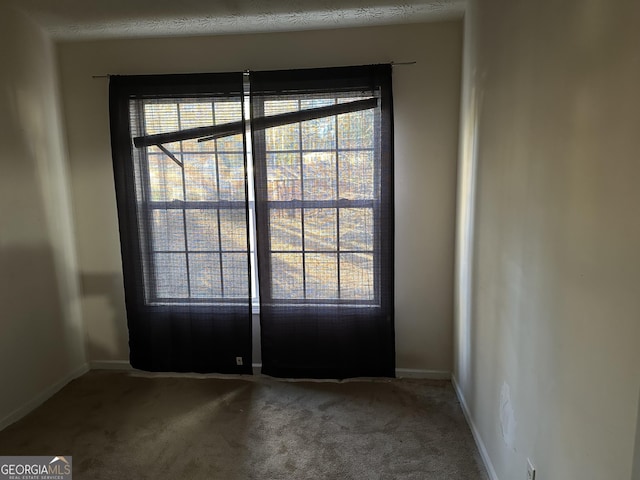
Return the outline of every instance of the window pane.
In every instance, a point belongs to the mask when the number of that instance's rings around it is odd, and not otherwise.
[[[215,140],[216,144],[216,151],[225,153],[236,152],[243,152],[243,138],[242,134],[236,134],[238,135],[226,136]],[[211,143],[211,141],[206,142],[200,142],[203,144]]]
[[[179,254],[175,253],[159,253],[154,255],[155,259],[154,265],[155,269],[156,291],[157,298],[188,298],[187,270],[186,267],[186,255],[183,253]]]
[[[194,298],[211,298],[220,297],[222,293],[220,277],[220,258],[218,254],[204,253],[191,253],[189,256],[189,271],[191,279],[191,296]]]
[[[335,129],[335,116],[333,116],[302,122],[301,125],[302,131],[303,149],[307,150],[330,149],[335,149],[336,144]]]
[[[303,279],[303,271],[302,254],[273,254],[271,258],[271,272],[272,276],[271,280],[272,294],[274,299],[300,299],[304,298]]]
[[[153,210],[152,215],[152,225],[153,247],[154,251],[185,251],[184,227],[182,210]]]
[[[204,127],[213,125],[213,119],[212,106],[210,102],[190,102],[186,103],[181,103],[179,106],[181,129],[187,129],[199,127]]]
[[[302,232],[301,209],[275,209],[270,211],[270,235],[271,245],[270,247],[272,251],[302,251]]]
[[[342,299],[357,300],[375,300],[374,291],[373,254],[340,254],[340,296]]]
[[[220,213],[221,246],[223,251],[247,251],[247,224],[246,213],[244,210],[232,209],[222,209]]]
[[[245,181],[244,158],[243,154],[220,154],[218,157],[220,200],[233,201],[244,201],[246,197],[245,186]]]
[[[249,298],[248,262],[249,260],[247,253],[234,253],[232,254],[222,254],[224,286],[224,298]]]
[[[306,298],[311,299],[334,299],[338,298],[338,285],[337,254],[305,254],[306,288]]]
[[[283,151],[300,150],[299,123],[298,123],[274,127],[265,129],[265,139],[267,152],[272,151]]]
[[[213,119],[212,104],[209,102],[189,102],[179,104],[180,122],[181,129],[186,129],[211,126],[214,124]],[[211,149],[211,144],[204,142],[198,142],[196,138],[191,140],[181,141],[182,151],[203,151]]]
[[[300,158],[298,153],[278,153],[267,155],[268,200],[273,201],[287,201],[295,199],[302,199],[300,178],[301,174]]]
[[[367,208],[350,209],[348,208],[341,208],[339,213],[340,223],[340,249],[344,251],[373,251],[373,246],[374,228],[373,209]]]
[[[188,242],[188,248],[192,251],[204,250],[211,251],[219,251],[218,227],[217,216],[217,210],[186,210],[186,219]]]
[[[215,125],[220,125],[229,123],[238,122],[243,120],[242,111],[242,102],[239,100],[235,101],[217,101],[214,103]],[[223,137],[215,140],[216,151],[221,152],[243,152],[243,137],[241,133],[237,135]],[[207,144],[211,144],[214,142],[201,142]]]
[[[211,154],[184,154],[182,157],[184,164],[186,184],[187,201],[215,201],[218,199],[217,194],[217,186],[216,173],[215,156]]]
[[[265,116],[270,116],[285,113],[287,113],[299,110],[299,104],[298,100],[271,100],[264,102],[264,112]]]
[[[340,149],[355,148],[374,148],[374,110],[364,110],[338,116],[338,145]]]
[[[158,155],[149,155],[149,170],[151,197],[152,201],[164,201],[168,202],[176,200],[184,200],[182,178],[182,169],[171,159],[163,153]]]
[[[305,209],[304,225],[305,229],[305,250],[309,251],[335,251],[337,248],[337,217],[336,210],[332,208],[330,209],[327,208],[323,209]]]
[[[301,109],[303,110],[322,107],[327,106],[334,105],[337,101],[333,98],[312,98],[308,99],[302,99],[300,102]]]
[[[178,131],[180,127],[178,116],[178,105],[175,103],[155,103],[151,102],[144,105],[144,124],[145,134],[148,135]],[[180,148],[180,142],[166,143],[163,146],[172,152],[177,152]],[[150,152],[162,152],[156,146],[148,148]]]
[[[372,151],[364,151],[360,152],[339,152],[339,169],[340,173],[339,184],[339,192],[340,198],[352,200],[372,199],[376,197],[376,193],[374,179],[374,156]]]
[[[312,152],[303,154],[304,194],[304,200],[333,200],[337,199],[336,181],[336,156],[334,152]]]
[[[214,102],[215,124],[218,125],[240,121],[242,120],[242,104],[239,99],[232,101],[221,101],[217,100]]]
[[[177,103],[146,103],[144,106],[144,120],[147,134],[155,134],[168,132],[178,130],[179,127]]]

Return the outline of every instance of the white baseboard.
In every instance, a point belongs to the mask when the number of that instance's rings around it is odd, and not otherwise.
[[[412,369],[397,368],[396,371],[396,376],[399,378],[413,378],[439,380],[449,380],[452,374],[448,371]],[[133,370],[133,368],[127,360],[99,360],[90,362],[90,368],[93,370]],[[261,375],[262,363],[252,363],[253,375]]]
[[[91,370],[133,370],[133,368],[130,364],[128,360],[100,360],[96,361],[91,361],[90,366]]]
[[[73,380],[83,375],[89,371],[89,364],[86,363],[66,375],[61,379],[39,393],[29,401],[0,420],[0,431],[19,420],[41,405]]]
[[[464,396],[456,380],[455,375],[451,375],[452,384],[459,400],[464,414],[473,436],[485,467],[489,476],[490,480],[499,480],[491,461],[487,450],[480,434],[474,423]]]
[[[443,380],[449,380],[451,377],[451,373],[447,371],[412,369],[406,369],[400,368],[396,370],[396,378],[415,378],[420,379]],[[262,363],[254,363],[252,366],[254,375],[261,375]]]
[[[414,369],[396,368],[396,377],[401,378],[416,378],[420,379],[441,380],[449,380],[451,377],[451,372],[447,371]]]
[[[135,370],[130,364],[128,360],[104,360],[100,361],[90,361],[90,368],[93,370]],[[254,363],[252,366],[254,375],[259,375],[261,370],[262,364],[261,363]]]

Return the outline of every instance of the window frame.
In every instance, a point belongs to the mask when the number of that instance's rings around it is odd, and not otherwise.
[[[338,197],[334,200],[301,200],[297,202],[267,202],[272,206],[279,204],[281,209],[299,209],[303,216],[305,209],[336,209],[336,250],[315,252],[304,247],[304,232],[302,249],[298,253],[302,255],[331,253],[336,255],[338,296],[331,298],[308,299],[276,298],[295,304],[339,305],[375,307],[379,306],[381,283],[376,273],[379,257],[374,244],[371,250],[341,250],[340,245],[340,214],[343,209],[371,209],[374,220],[373,243],[378,239],[379,222],[376,210],[379,206],[379,200],[347,200]],[[225,253],[246,253],[221,250],[221,237],[217,236],[219,250],[208,251],[190,251],[186,226],[184,232],[184,249],[165,252],[185,256],[188,297],[158,297],[158,285],[155,272],[157,264],[155,254],[164,253],[153,248],[153,211],[158,210],[167,210],[168,202],[145,200],[151,197],[151,181],[148,171],[149,156],[162,154],[150,153],[147,145],[139,148],[139,154],[144,158],[140,163],[145,166],[142,188],[145,199],[142,203],[145,229],[140,238],[145,256],[148,282],[144,282],[145,303],[149,305],[219,305],[236,303],[238,299],[231,297],[192,297],[189,287],[191,281],[189,267],[189,255],[193,253],[211,253],[221,256]],[[340,260],[342,254],[365,254],[372,256],[373,299],[340,298]],[[249,261],[251,302],[254,312],[259,309],[261,297],[268,302],[275,299],[271,290],[266,292],[257,288],[259,271],[258,250],[255,243],[260,234],[261,227],[255,217],[260,208],[253,198],[255,194],[255,185],[250,185],[245,179],[246,207],[249,213],[247,221],[248,235],[253,239],[249,248]],[[252,145],[256,140],[256,129],[249,135],[248,126],[269,118],[246,112],[245,102],[250,101],[246,90],[239,96],[242,107],[244,128],[242,133],[245,161],[245,175],[249,169],[254,171]],[[194,210],[220,210],[227,201],[190,201],[173,202],[169,209],[181,209],[185,225],[187,212]],[[375,138],[373,148],[358,148],[353,151],[373,151],[374,162],[380,162],[379,150],[380,146],[379,138]],[[335,100],[342,98],[353,98],[353,91],[348,94],[340,89],[335,90],[329,89],[327,93]],[[339,147],[336,126],[335,137],[335,148],[327,150],[335,154],[336,169],[339,169],[339,156],[341,151],[348,151]],[[184,168],[181,164],[183,181],[182,185],[185,200],[187,187]],[[380,115],[374,115],[374,131],[379,132]],[[196,95],[192,98],[213,101],[212,97],[206,94]],[[179,110],[179,94],[176,98],[166,98],[167,103],[175,103]],[[175,157],[158,144],[165,154],[180,165]],[[287,123],[296,124],[302,136],[302,120]],[[216,166],[218,152],[215,146],[211,154],[216,156]],[[298,152],[302,158],[304,151],[301,143]],[[379,174],[379,164],[374,166],[375,175]],[[144,123],[144,111],[137,116]],[[334,117],[337,126],[338,113],[325,117]],[[133,138],[135,144],[137,140],[155,135]],[[338,185],[340,177],[337,171],[335,179]],[[374,179],[374,187],[379,185],[378,179]],[[266,128],[260,128],[263,137]],[[303,266],[303,276],[306,282],[305,270]],[[180,156],[184,153],[181,143]],[[269,254],[277,253],[269,248]],[[145,132],[144,126],[139,130]]]

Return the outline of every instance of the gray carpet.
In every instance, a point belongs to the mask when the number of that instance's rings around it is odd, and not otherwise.
[[[249,379],[162,377],[132,372],[92,371],[71,383],[31,414],[0,432],[0,455],[73,455],[73,479],[218,479],[222,480],[251,479],[431,479],[435,480],[486,479],[472,437],[450,383],[419,380],[387,380],[332,382],[285,382],[258,376]]]

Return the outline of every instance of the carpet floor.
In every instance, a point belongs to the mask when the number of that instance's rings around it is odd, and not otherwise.
[[[190,376],[159,376],[137,372],[91,371],[68,385],[32,413],[0,432],[0,455],[73,455],[73,479],[205,479],[209,480],[280,479],[415,479],[456,480],[487,479],[473,440],[450,382],[406,379],[331,382],[279,381],[267,377],[197,378]]]

